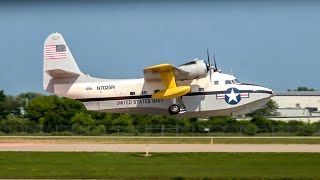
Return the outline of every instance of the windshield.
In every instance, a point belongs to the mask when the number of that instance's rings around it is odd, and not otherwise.
[[[236,84],[240,84],[240,81],[238,79],[234,79],[235,83]]]

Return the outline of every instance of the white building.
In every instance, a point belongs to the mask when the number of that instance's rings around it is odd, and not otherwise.
[[[320,121],[320,91],[287,91],[283,92],[276,92],[274,97],[271,99],[273,100],[277,103],[279,107],[278,111],[279,115],[275,117],[274,117],[270,119],[281,120],[300,120],[313,122],[318,121]]]

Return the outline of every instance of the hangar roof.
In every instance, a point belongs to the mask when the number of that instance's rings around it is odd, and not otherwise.
[[[275,91],[275,96],[320,96],[320,91],[277,91],[276,93]]]

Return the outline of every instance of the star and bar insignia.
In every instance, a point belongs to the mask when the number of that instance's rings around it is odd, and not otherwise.
[[[216,99],[224,99],[226,102],[227,103],[231,105],[235,105],[238,104],[241,100],[241,98],[249,98],[249,93],[241,93],[239,89],[235,88],[230,88],[226,90],[224,94],[216,94]]]

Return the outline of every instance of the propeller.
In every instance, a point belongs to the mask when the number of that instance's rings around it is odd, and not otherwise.
[[[214,62],[214,67],[215,69],[214,70],[215,72],[218,71],[218,70],[215,58],[215,54],[213,54]]]
[[[214,66],[211,65],[209,51],[207,47],[207,70],[210,74],[210,82],[211,80],[212,73],[211,69],[212,70],[215,72],[220,72],[220,70],[218,70],[215,57],[215,54],[213,54]]]
[[[207,47],[207,59],[208,63],[207,61],[207,68],[209,72],[209,69],[211,66],[210,60],[209,51]]]
[[[221,71],[219,70],[218,70],[215,57],[215,54],[213,54],[214,65],[213,67],[210,61],[210,58],[209,51],[207,48],[207,69],[209,72],[212,68],[214,72]]]
[[[212,73],[211,69],[213,69],[212,64],[211,66],[209,51],[207,47],[207,70],[210,74],[210,81],[212,84],[211,78],[212,80]]]

